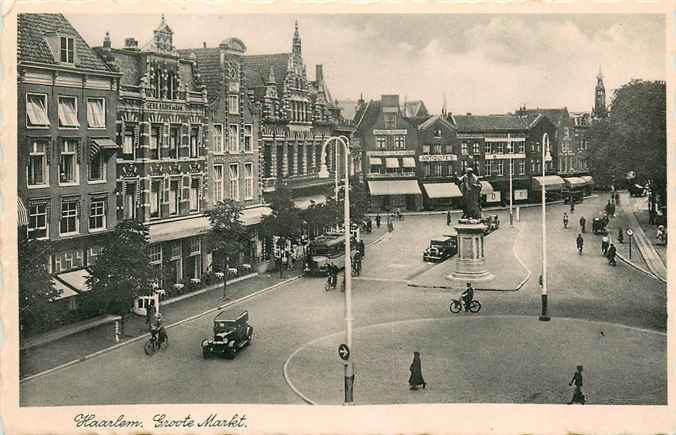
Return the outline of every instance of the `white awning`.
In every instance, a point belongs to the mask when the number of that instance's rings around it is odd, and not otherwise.
[[[580,178],[584,180],[587,185],[593,185],[594,183],[592,176],[590,176],[586,175],[588,176],[581,176]]]
[[[151,225],[149,230],[150,236],[150,242],[154,243],[185,238],[206,233],[209,230],[210,224],[208,217],[204,216],[195,216],[195,217],[183,220],[160,223]]]
[[[548,191],[557,190],[561,190],[565,184],[563,179],[561,177],[554,175],[549,176],[541,177],[532,177],[533,190],[542,190],[542,186],[545,186],[545,190],[550,190]]]
[[[429,198],[448,198],[461,197],[462,195],[458,187],[455,183],[432,183],[428,184],[422,184]]]
[[[369,191],[372,196],[403,195],[413,194],[416,195],[421,195],[422,193],[416,180],[385,180],[381,181],[368,181]]]
[[[302,209],[308,209],[312,205],[318,205],[326,203],[326,196],[323,194],[318,194],[316,195],[305,196],[294,198],[293,197],[293,201],[296,207]]]
[[[386,168],[390,169],[394,169],[399,168],[399,159],[397,158],[386,158]]]
[[[55,286],[63,291],[62,295],[56,299],[60,299],[71,296],[74,296],[73,292],[78,293],[86,292],[90,290],[86,282],[91,275],[87,269],[82,269],[59,274],[55,276],[54,282]]]
[[[245,209],[241,210],[240,219],[245,226],[250,226],[255,225],[261,222],[264,216],[272,214],[272,208],[264,206],[259,207]]]
[[[481,189],[480,194],[487,194],[495,192],[493,187],[489,182],[485,181],[480,181],[481,185]]]
[[[375,157],[369,157],[369,164],[373,166],[379,165],[378,166],[382,165],[382,161],[381,158]]]
[[[586,185],[587,185],[587,183],[583,178],[579,177],[567,177],[569,178],[564,178],[564,180],[565,184],[569,187],[582,187]]]
[[[54,288],[61,291],[61,294],[53,300],[59,300],[67,298],[80,294],[69,287],[69,286],[57,279],[53,279]]]
[[[403,160],[403,167],[406,168],[415,168],[416,166],[415,158],[413,157],[404,157]]]

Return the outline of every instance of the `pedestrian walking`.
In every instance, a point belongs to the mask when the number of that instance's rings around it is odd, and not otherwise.
[[[610,217],[614,217],[615,215],[616,208],[614,203],[611,203],[610,206],[609,211],[609,215]]]
[[[423,377],[422,372],[421,361],[419,352],[414,352],[413,362],[410,367],[410,376],[408,381],[410,390],[417,390],[419,386],[422,386],[424,390],[426,387],[426,383]]]
[[[280,276],[280,278],[284,276],[283,275],[284,269],[286,269],[288,264],[288,255],[286,251],[284,251],[281,256]]]
[[[620,203],[620,196],[618,192],[616,192],[615,195],[615,202],[618,206]]]
[[[622,227],[620,227],[619,229],[618,227],[617,241],[621,244],[623,244],[624,238],[624,231]]]
[[[451,214],[450,210],[448,210],[446,216],[446,222],[447,226],[450,226],[451,222]]]
[[[569,220],[569,217],[567,213],[565,211],[563,214],[563,221],[564,229],[567,229]]]
[[[571,198],[570,205],[570,213],[573,214],[575,209],[574,199],[573,201]]]
[[[388,214],[387,223],[388,232],[392,232],[393,230],[393,224],[392,217],[389,215]]]
[[[365,245],[362,239],[357,242],[357,246],[358,250],[360,253],[361,258],[364,258],[365,256]]]
[[[616,266],[616,250],[615,245],[611,243],[608,249],[607,253],[608,261],[609,265],[614,266]]]
[[[581,227],[581,232],[584,233],[586,232],[586,220],[583,215],[580,219],[579,221],[580,229]]]
[[[575,374],[569,383],[569,387],[575,385],[575,390],[572,397],[570,402],[568,404],[578,403],[584,405],[586,401],[586,399],[582,391],[583,381],[582,373],[583,369],[583,365],[577,365]]]
[[[610,241],[608,235],[604,235],[601,242],[601,255],[606,256],[607,256],[610,243]]]
[[[579,255],[582,255],[584,240],[581,233],[578,233],[578,235],[576,239],[576,244]]]
[[[381,218],[379,214],[380,213],[377,213],[375,218],[376,222],[376,227],[379,228],[380,228],[381,222]]]
[[[606,215],[610,215],[611,213],[611,200],[608,200],[606,205],[605,205],[604,209],[606,213]]]

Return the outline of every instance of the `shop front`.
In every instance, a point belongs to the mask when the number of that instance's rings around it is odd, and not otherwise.
[[[583,178],[579,177],[567,177],[563,179],[565,184],[563,191],[564,202],[569,204],[572,200],[576,203],[581,203],[584,199],[587,182]]]
[[[462,207],[462,194],[455,183],[423,183],[423,188],[425,192],[425,209],[432,210],[439,210],[456,209]]]
[[[423,206],[423,196],[417,181],[418,180],[372,180],[368,181],[368,185],[371,199],[371,209],[387,211],[396,209],[412,211],[422,210]]]
[[[591,195],[594,187],[594,181],[592,177],[593,176],[586,175],[585,176],[581,176],[580,178],[585,181],[584,192],[585,190],[585,195]]]
[[[546,191],[546,201],[551,201],[563,199],[563,190],[565,186],[564,180],[560,176],[552,175],[546,176],[532,177],[532,198],[540,202],[542,198],[542,191]]]

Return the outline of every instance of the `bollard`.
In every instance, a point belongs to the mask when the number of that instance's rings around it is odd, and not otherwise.
[[[120,341],[120,322],[119,320],[115,320],[115,339],[116,343],[119,343]]]
[[[344,371],[345,393],[345,398],[344,405],[353,405],[353,386],[355,377],[354,372],[353,365],[351,361],[346,361],[344,364]]]

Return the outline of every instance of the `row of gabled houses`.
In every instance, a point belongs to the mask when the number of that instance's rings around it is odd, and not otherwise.
[[[223,199],[234,199],[242,205],[242,221],[254,231],[243,263],[254,264],[268,254],[255,230],[264,215],[271,213],[266,204],[279,186],[286,185],[299,206],[309,206],[332,180],[319,178],[322,145],[329,136],[353,134],[351,123],[343,119],[318,64],[314,81],[308,75],[303,59],[300,33],[296,24],[289,53],[248,56],[244,42],[236,38],[225,39],[217,46],[178,50],[173,43],[174,32],[163,17],[147,43],[141,45],[135,37],[126,38],[123,47],[113,47],[108,32],[99,47],[91,47],[62,14],[23,14],[18,16],[18,203],[20,236],[50,241],[53,253],[47,266],[64,299],[84,293],[87,270],[102,252],[102,237],[123,219],[137,219],[150,226],[150,259],[165,287],[197,283],[217,263],[203,242],[209,223],[204,212]],[[334,173],[340,166],[342,151],[327,150],[329,172]]]

